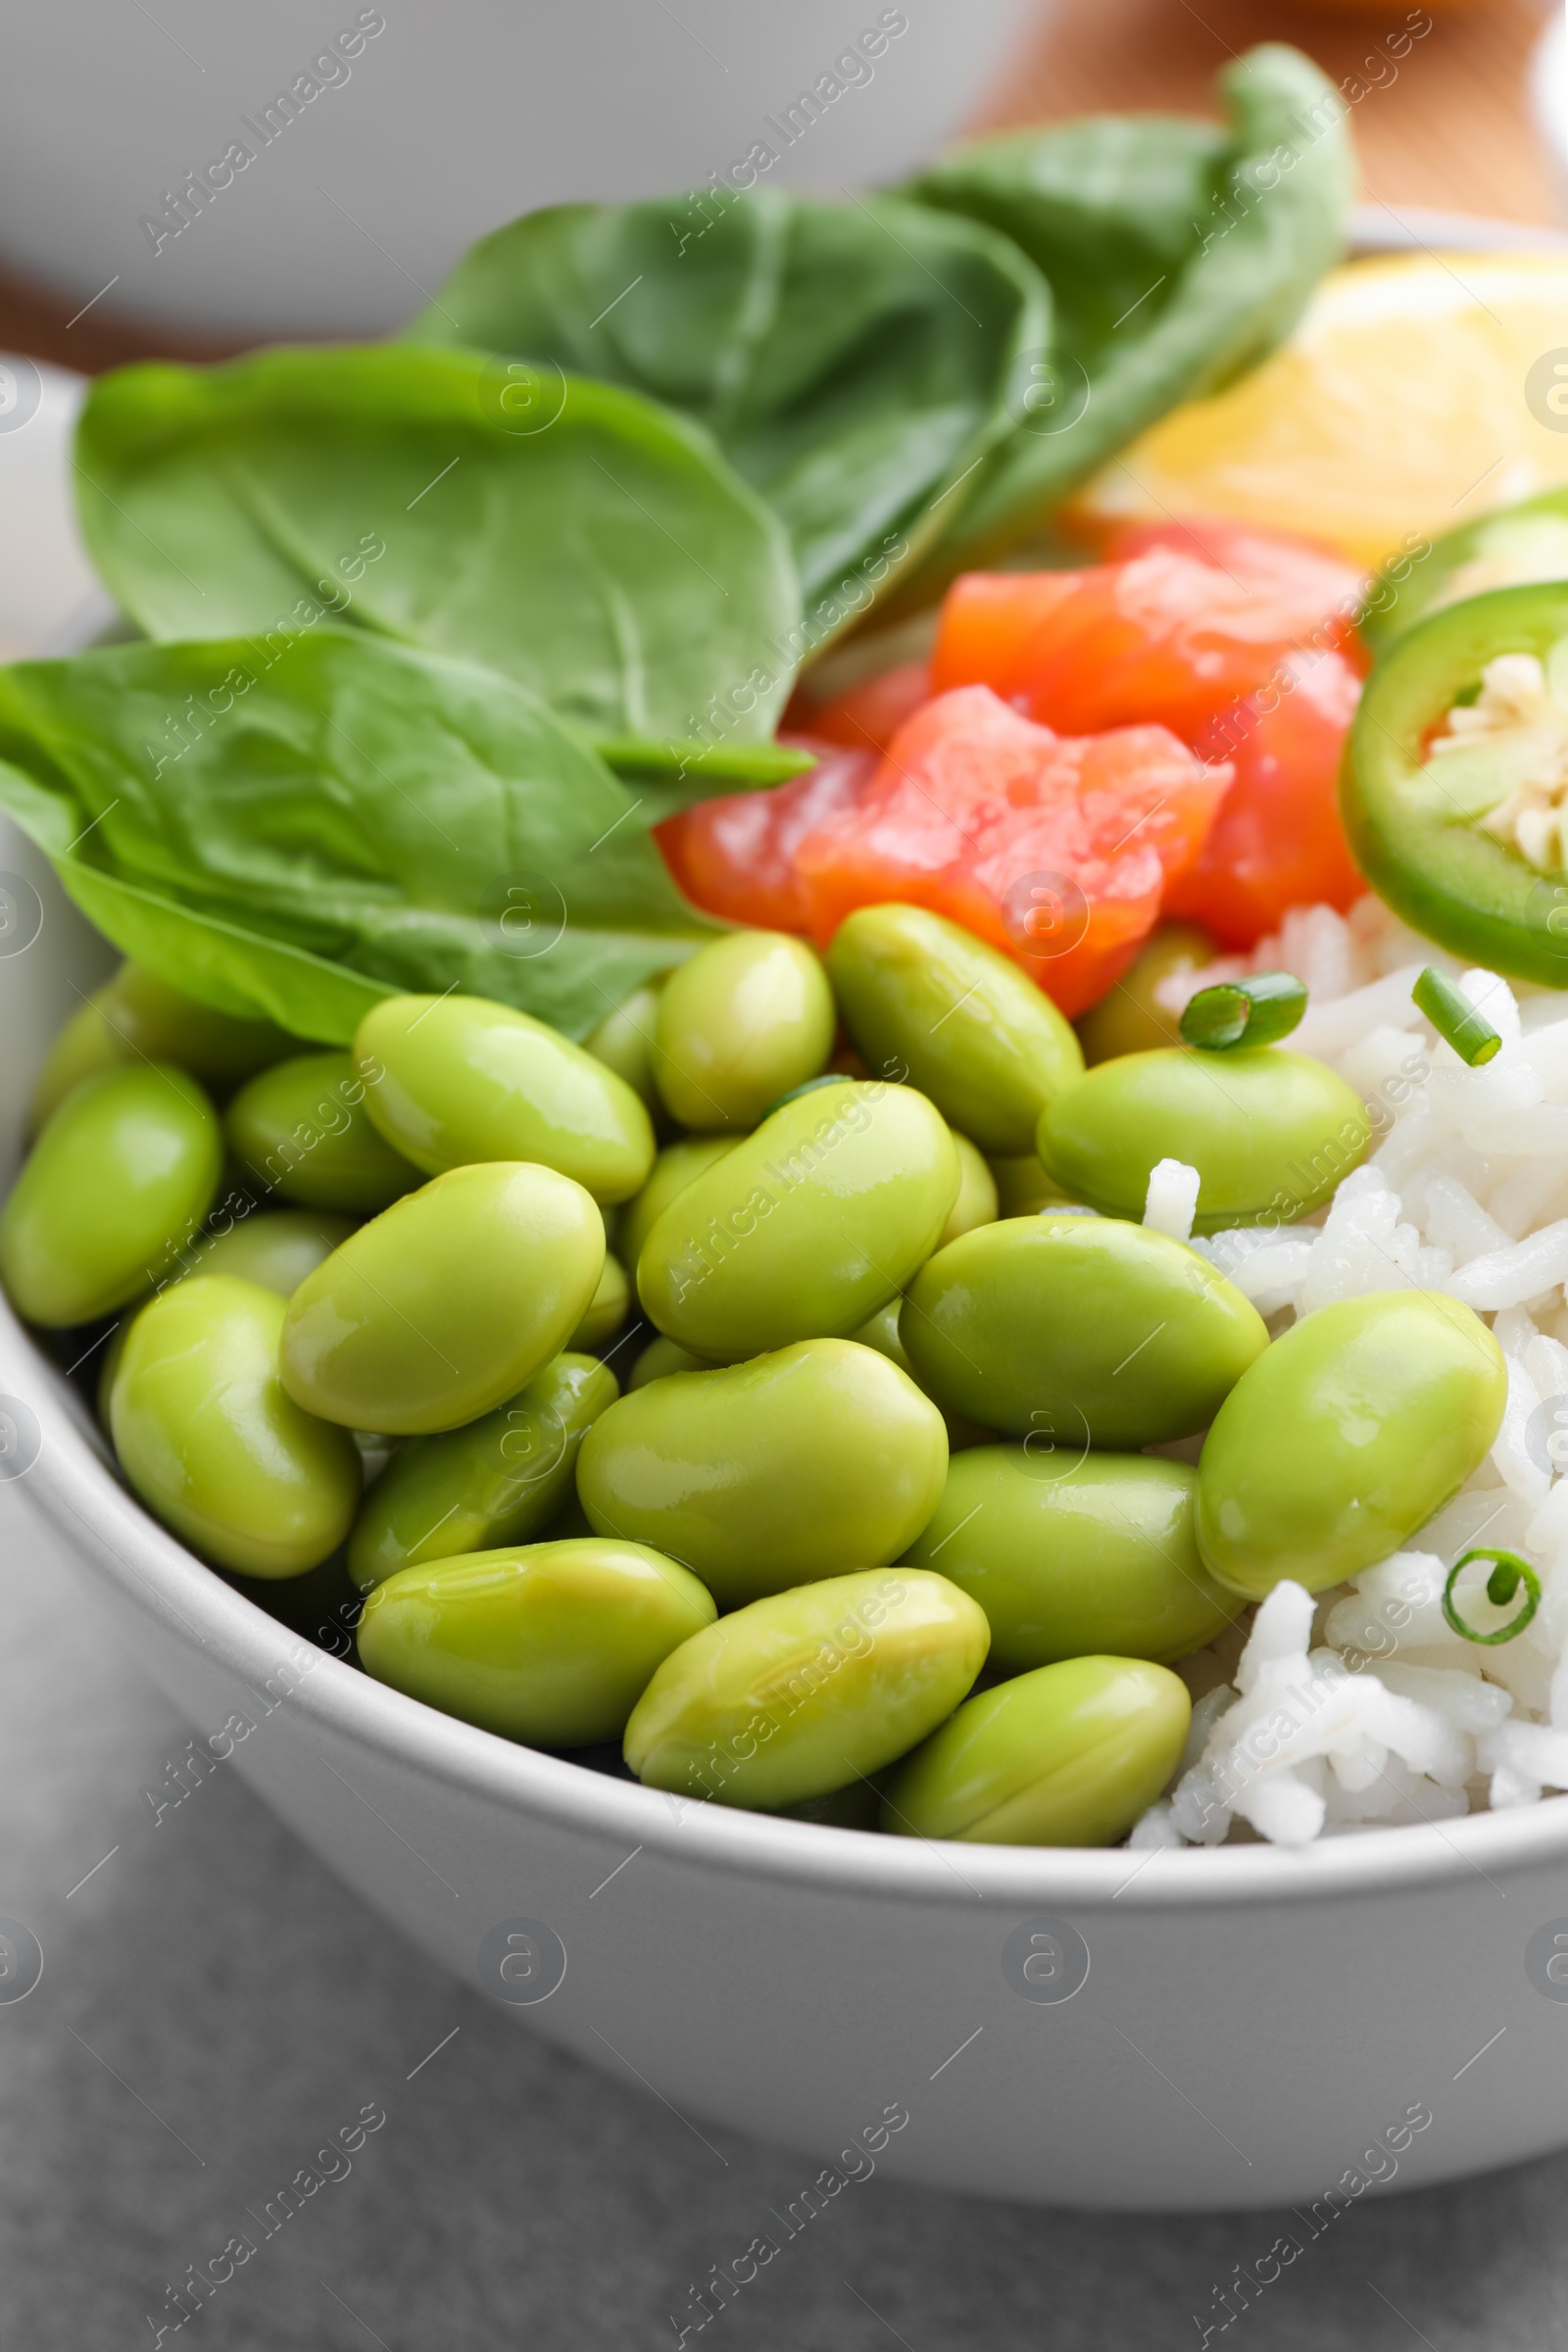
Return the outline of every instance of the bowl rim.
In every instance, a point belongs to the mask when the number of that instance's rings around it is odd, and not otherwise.
[[[1429,1825],[1371,1827],[1293,1850],[1265,1843],[1150,1850],[1019,1847],[920,1839],[803,1823],[657,1791],[511,1741],[443,1714],[383,1685],[289,1629],[224,1581],[147,1514],[120,1480],[80,1400],[0,1298],[0,1394],[24,1402],[39,1421],[40,1448],[23,1487],[75,1557],[119,1589],[124,1600],[256,1693],[288,1663],[299,1679],[286,1699],[314,1729],[403,1775],[420,1775],[497,1808],[526,1812],[553,1829],[688,1867],[821,1893],[950,1907],[995,1902],[1009,1916],[1048,1908],[1219,1911],[1260,1903],[1371,1895],[1396,1887],[1449,1887],[1473,1874],[1497,1892],[1492,1872],[1544,1867],[1568,1857],[1568,1797]]]

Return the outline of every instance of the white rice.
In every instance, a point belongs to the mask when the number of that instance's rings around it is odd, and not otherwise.
[[[1168,1156],[1154,1166],[1149,1180],[1143,1225],[1184,1243],[1190,1242],[1200,1183],[1199,1170]]]
[[[1459,1494],[1401,1550],[1316,1599],[1286,1582],[1215,1645],[1179,1667],[1195,1696],[1193,1733],[1177,1780],[1131,1833],[1139,1848],[1263,1838],[1292,1846],[1375,1826],[1446,1821],[1467,1812],[1529,1803],[1568,1787],[1568,993],[1510,985],[1432,948],[1369,897],[1344,918],[1324,906],[1296,910],[1255,952],[1163,983],[1159,996],[1175,1011],[1197,988],[1249,972],[1291,969],[1308,984],[1310,1007],[1289,1046],[1320,1056],[1358,1089],[1374,1111],[1375,1150],[1314,1217],[1278,1229],[1236,1229],[1191,1243],[1252,1299],[1275,1333],[1333,1300],[1409,1285],[1455,1296],[1491,1323],[1508,1364],[1509,1399],[1495,1444]],[[1514,1550],[1536,1567],[1544,1592],[1538,1614],[1514,1642],[1484,1647],[1455,1635],[1443,1615],[1442,1592],[1453,1562],[1478,1542]],[[1410,986],[1428,962],[1449,975],[1503,1036],[1491,1063],[1469,1069],[1413,1007]],[[1145,1223],[1187,1240],[1196,1199],[1195,1172],[1167,1159],[1151,1176]],[[1494,1610],[1480,1580],[1463,1604],[1471,1623],[1491,1628],[1516,1614],[1522,1595]]]

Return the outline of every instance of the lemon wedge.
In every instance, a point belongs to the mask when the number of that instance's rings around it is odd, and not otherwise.
[[[1202,514],[1290,528],[1333,543],[1372,568],[1420,536],[1437,534],[1568,480],[1568,256],[1454,254],[1375,260],[1345,266],[1325,277],[1292,336],[1270,359],[1224,393],[1178,408],[1078,491],[1063,518],[1071,530],[1099,539],[1116,525]]]

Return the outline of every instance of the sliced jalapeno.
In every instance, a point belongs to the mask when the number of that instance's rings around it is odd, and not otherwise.
[[[1443,608],[1499,589],[1545,581],[1568,580],[1568,487],[1559,486],[1535,498],[1490,513],[1430,542],[1415,535],[1373,580],[1356,622],[1360,635],[1379,658],[1415,624]]]
[[[1497,590],[1436,612],[1406,633],[1373,670],[1353,723],[1342,776],[1342,807],[1353,856],[1379,894],[1418,931],[1487,969],[1548,987],[1568,984],[1568,583]]]

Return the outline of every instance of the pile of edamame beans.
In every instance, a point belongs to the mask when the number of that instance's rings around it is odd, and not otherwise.
[[[1286,1575],[1321,1592],[1393,1551],[1464,1482],[1495,1436],[1507,1384],[1491,1332],[1451,1298],[1405,1290],[1326,1308],[1273,1341],[1254,1307],[1193,1248],[1140,1222],[1152,1170],[1172,1156],[1199,1171],[1198,1231],[1300,1218],[1366,1151],[1366,1107],[1325,1065],[1277,1046],[1211,1055],[1158,1043],[1085,1066],[1076,1033],[1019,967],[943,917],[896,904],[853,914],[824,958],[781,933],[729,932],[611,1014],[583,1048],[509,1006],[456,994],[378,1002],[346,1052],[324,1052],[197,1004],[128,966],[63,1031],[38,1086],[35,1143],[0,1219],[0,1274],[20,1314],[47,1331],[99,1332],[99,1405],[124,1478],[145,1506],[206,1561],[244,1579],[291,1580],[341,1557],[364,1597],[358,1658],[382,1683],[504,1738],[569,1754],[617,1740],[638,1779],[682,1795],[901,1835],[1068,1846],[1117,1841],[1172,1778],[1190,1730],[1189,1689],[1175,1670]],[[1209,1431],[1199,1464],[1154,1450]]]

